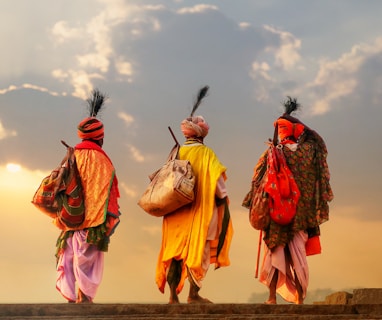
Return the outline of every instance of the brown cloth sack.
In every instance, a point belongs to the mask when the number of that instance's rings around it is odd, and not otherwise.
[[[258,230],[265,230],[269,226],[270,222],[270,211],[269,202],[270,200],[268,194],[265,192],[264,187],[267,181],[267,173],[265,173],[261,181],[259,186],[254,188],[252,202],[249,213],[249,220],[252,227]]]
[[[191,203],[194,199],[195,176],[189,161],[177,159],[179,148],[179,144],[176,144],[170,152],[167,162],[158,170],[149,176],[151,182],[139,200],[138,205],[149,214],[157,217],[161,217],[174,211],[185,205]]]
[[[242,206],[249,209],[249,221],[252,227],[258,230],[265,230],[269,226],[270,222],[270,217],[269,196],[264,189],[265,186],[268,180],[267,167],[267,162],[268,150],[262,154],[257,163],[254,170],[254,175],[252,179],[251,190],[247,194],[242,202]]]

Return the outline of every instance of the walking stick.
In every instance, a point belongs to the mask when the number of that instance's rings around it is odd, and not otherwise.
[[[260,260],[260,256],[262,240],[262,230],[260,230],[259,237],[258,247],[257,258],[256,267],[255,278],[258,278],[259,264]]]

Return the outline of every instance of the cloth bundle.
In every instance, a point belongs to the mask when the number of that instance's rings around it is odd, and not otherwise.
[[[72,228],[80,225],[84,221],[85,213],[84,197],[80,179],[74,155],[74,148],[67,146],[65,142],[61,141],[67,148],[67,153],[59,166],[51,172],[51,174],[44,178],[33,196],[32,202],[38,209],[52,218],[60,220],[62,224]]]
[[[273,221],[281,225],[286,225],[290,223],[294,217],[296,213],[297,204],[300,196],[300,192],[292,173],[286,163],[285,157],[282,149],[282,145],[275,146],[272,144],[268,150],[267,165],[267,172],[268,180],[264,188],[264,189],[268,194],[270,198],[270,216]]]
[[[247,194],[243,201],[242,206],[249,209],[249,219],[251,226],[258,230],[263,230],[267,229],[272,219],[276,224],[285,225],[289,224],[295,216],[296,209],[300,194],[298,187],[291,171],[287,165],[281,145],[275,146],[274,144],[270,144],[269,148],[262,154],[255,167],[252,182],[251,189]]]
[[[254,170],[254,174],[252,179],[251,190],[247,194],[243,201],[242,206],[249,209],[249,221],[252,227],[258,230],[265,230],[269,226],[270,220],[270,216],[269,214],[270,210],[269,197],[264,188],[268,180],[267,173],[267,162],[268,150],[262,154],[257,163]]]
[[[139,200],[138,205],[145,211],[151,215],[158,217],[161,217],[174,211],[185,205],[191,203],[194,199],[195,176],[190,163],[188,160],[182,160],[178,159],[179,144],[175,144],[169,155],[166,163],[158,170],[149,176],[150,181],[149,185]]]

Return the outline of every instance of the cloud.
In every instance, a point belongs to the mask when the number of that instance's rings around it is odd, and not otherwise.
[[[254,78],[258,77],[256,76],[260,76],[260,77],[270,81],[271,79],[270,75],[268,73],[270,69],[270,67],[268,63],[264,62],[260,63],[258,62],[254,62],[252,65],[252,73]]]
[[[46,172],[38,170],[29,170],[21,165],[17,163],[8,163],[0,166],[0,189],[4,195],[4,193],[25,192],[25,190],[36,189],[39,185],[43,178],[51,172]],[[33,193],[30,194],[33,196]]]
[[[137,162],[144,162],[145,160],[145,158],[141,153],[136,147],[132,145],[128,145],[128,147],[132,155],[133,159]]]
[[[3,89],[0,90],[0,95],[8,93],[12,91],[14,91],[22,89],[30,89],[42,92],[45,92],[53,96],[58,96],[59,94],[58,92],[52,91],[45,87],[40,86],[31,84],[29,83],[25,83],[19,86],[11,85],[7,88]]]
[[[145,5],[141,7],[143,10],[150,11],[160,11],[165,9],[165,6],[161,5]]]
[[[73,96],[85,99],[88,93],[93,87],[93,81],[96,79],[102,79],[109,70],[112,61],[120,75],[127,76],[127,81],[131,83],[133,74],[132,64],[120,55],[115,55],[115,49],[112,43],[112,35],[114,28],[124,22],[131,14],[137,10],[137,7],[126,5],[124,1],[117,0],[111,1],[98,0],[104,7],[93,17],[89,20],[78,26],[72,27],[68,21],[59,21],[52,27],[51,32],[56,46],[70,46],[74,45],[73,41],[83,44],[79,48],[80,53],[76,53],[74,57],[76,66],[68,69],[58,68],[53,69],[52,76],[64,82],[67,81],[73,86]]]
[[[301,40],[289,32],[267,25],[262,26],[265,33],[261,32],[255,28],[250,28],[250,24],[243,24],[241,29],[250,36],[256,34],[264,36],[259,41],[263,40],[263,44],[258,46],[258,51],[250,66],[249,75],[253,81],[253,88],[255,99],[260,102],[269,103],[272,99],[272,95],[284,95],[284,91],[288,91],[289,95],[294,89],[294,81],[291,73],[304,72],[303,62],[305,61],[299,52],[301,48]]]
[[[10,85],[8,88],[2,89],[0,90],[0,94],[5,94],[7,93],[18,89],[18,87],[14,85]]]
[[[82,55],[77,57],[78,63],[78,65],[82,68],[86,68],[99,70],[102,74],[108,71],[109,67],[109,62],[107,50],[103,50],[106,52],[93,53]]]
[[[56,69],[52,71],[52,76],[57,79],[63,81],[69,79],[73,88],[72,96],[82,99],[86,99],[91,91],[94,87],[93,82],[94,79],[103,79],[103,75],[99,73],[90,73],[85,70],[77,70],[70,69],[66,71],[60,69]]]
[[[122,182],[121,184],[120,182],[120,187],[126,195],[132,198],[135,198],[137,196],[137,192],[133,189],[132,188],[127,186],[126,183]]]
[[[270,46],[264,50],[274,54],[275,60],[275,65],[285,70],[289,70],[293,68],[301,59],[299,52],[301,45],[301,40],[297,38],[289,32],[283,31],[268,25],[264,25],[264,29],[270,32],[279,36],[280,40],[280,46],[276,47]]]
[[[125,58],[121,56],[115,59],[115,68],[120,75],[126,77],[128,82],[132,82],[133,70],[133,66],[131,62],[125,61]]]
[[[349,52],[345,52],[337,59],[322,58],[317,65],[318,71],[314,74],[315,67],[305,68],[309,62],[308,57],[302,57],[299,53],[302,42],[290,33],[265,25],[264,29],[277,36],[280,41],[278,47],[275,43],[265,46],[252,63],[249,74],[253,81],[256,100],[264,102],[271,100],[271,94],[276,90],[285,95],[305,96],[306,114],[311,117],[328,113],[333,109],[333,104],[337,103],[339,99],[351,96],[361,84],[362,78],[360,74],[364,65],[372,59],[380,55],[382,51],[382,38],[378,38],[371,42],[354,45]],[[375,89],[373,93],[369,93],[372,97],[374,103],[379,100],[381,89]],[[382,82],[378,77],[375,82]],[[292,78],[291,71],[294,74]]]
[[[269,89],[268,91],[269,86],[268,82],[273,82],[273,81],[269,73],[270,69],[271,69],[268,63],[264,62],[258,62],[254,61],[252,65],[252,70],[251,68],[250,74],[251,78],[256,81],[256,85],[254,89],[256,92],[256,99],[259,101],[265,101],[269,99]],[[264,81],[266,82],[268,83],[264,83]]]
[[[82,29],[80,28],[76,28],[68,26],[68,22],[66,21],[59,21],[54,24],[54,25],[51,30],[51,33],[54,38],[54,41],[58,44],[62,44],[67,41],[69,40],[76,39],[81,39],[82,35]]]
[[[134,121],[134,117],[129,114],[128,114],[124,112],[119,112],[118,115],[119,118],[123,120],[126,125],[126,126],[130,126]]]
[[[322,60],[320,63],[320,68],[316,77],[307,87],[319,93],[317,94],[318,98],[313,107],[313,114],[322,114],[329,111],[333,102],[342,97],[348,96],[354,92],[359,83],[358,72],[368,59],[376,55],[382,54],[382,38],[378,38],[372,43],[365,43],[353,46],[349,52],[345,53],[337,60]]]
[[[201,4],[199,4],[192,7],[186,7],[182,8],[177,11],[178,14],[192,14],[203,13],[210,10],[218,10],[218,7],[213,5]]]
[[[246,29],[252,26],[251,25],[251,24],[247,22],[241,22],[240,21],[239,26],[241,29]]]
[[[15,173],[20,171],[21,170],[21,166],[18,164],[12,163],[8,163],[6,166],[6,170],[9,172]]]
[[[1,121],[0,122],[0,140],[5,139],[9,137],[12,137],[17,136],[17,131],[15,130],[9,130],[5,129]]]

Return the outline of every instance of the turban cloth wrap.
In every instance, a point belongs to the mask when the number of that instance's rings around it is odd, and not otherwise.
[[[285,119],[281,118],[280,118],[274,123],[275,127],[277,123],[278,127],[278,134],[281,142],[284,143],[296,143],[297,140],[303,132],[305,128],[303,124],[299,123],[293,123]]]
[[[209,126],[202,116],[194,116],[196,117],[191,117],[186,119],[181,122],[181,130],[186,138],[189,137],[200,137],[205,138],[203,137],[207,136],[209,130]]]
[[[100,140],[104,138],[104,127],[102,122],[94,117],[89,117],[84,119],[79,123],[77,132],[80,139],[85,140]]]

